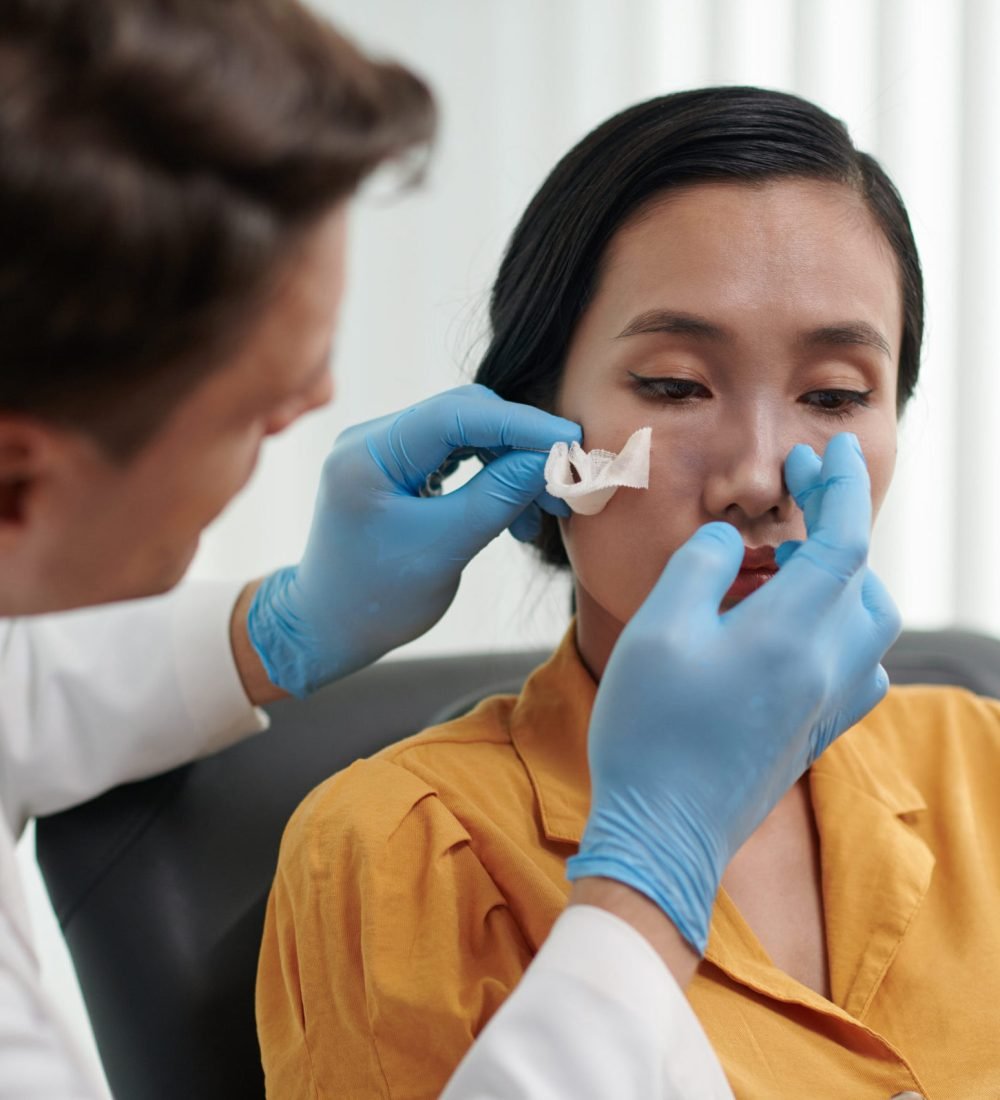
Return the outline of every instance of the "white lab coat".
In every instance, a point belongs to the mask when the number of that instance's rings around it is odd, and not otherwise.
[[[605,911],[587,906],[571,906],[561,915],[524,977],[469,1051],[443,1095],[442,1100],[660,1100],[734,1100],[721,1067],[686,998],[650,944],[626,922]]]
[[[165,597],[55,616],[0,622],[0,1100],[92,1100],[102,1093],[43,991],[14,858],[14,843],[28,818],[80,803],[117,784],[159,772],[220,749],[266,726],[266,718],[245,699],[230,651],[228,623],[239,585],[192,583]],[[576,906],[563,915],[523,981],[486,1030],[446,1091],[447,1100],[491,1100],[516,1096],[524,1100],[676,1097],[732,1100],[722,1072],[685,998],[647,942],[626,924],[601,910]]]
[[[0,622],[0,1100],[87,1100],[104,1095],[43,991],[32,945],[25,902],[14,861],[14,843],[28,819],[82,802],[117,784],[162,771],[221,748],[266,725],[263,715],[250,705],[241,686],[230,650],[228,622],[240,585],[189,585],[166,597],[53,616]]]

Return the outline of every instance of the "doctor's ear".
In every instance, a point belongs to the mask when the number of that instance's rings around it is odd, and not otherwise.
[[[71,460],[68,451],[66,432],[25,416],[0,413],[0,541],[19,536],[31,517],[33,498],[58,472],[60,465]]]

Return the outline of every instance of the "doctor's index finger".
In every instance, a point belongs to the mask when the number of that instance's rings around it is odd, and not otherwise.
[[[818,499],[817,494],[821,484],[822,458],[809,446],[802,443],[793,448],[785,460],[784,469],[785,482],[789,492],[799,509],[803,511],[808,525],[811,516],[815,515]]]
[[[504,400],[488,388],[478,385],[468,385],[439,394],[413,407],[399,423],[400,431],[406,434],[406,448],[411,461],[429,474],[438,468],[455,450],[468,447],[493,451],[526,450],[547,453],[555,442],[580,440],[583,434],[579,425],[538,408]]]
[[[822,545],[829,545],[841,550],[860,552],[862,557],[851,571],[859,567],[867,553],[871,532],[871,487],[866,463],[859,443],[853,433],[841,433],[830,439],[823,457],[820,474],[821,484],[817,513],[811,526],[807,523],[807,540],[815,536]]]
[[[862,542],[866,550],[870,535],[871,517],[870,481],[863,453],[853,433],[841,433],[831,438],[821,460],[809,446],[799,445],[790,452],[785,465],[786,482],[795,502],[803,510],[808,538],[843,549]]]
[[[864,564],[867,558],[871,528],[871,498],[869,477],[860,447],[852,433],[842,433],[832,438],[828,444],[818,472],[807,448],[795,448],[786,464],[786,477],[790,491],[805,514],[807,536],[780,571],[787,575],[782,588],[789,589],[795,577],[806,586],[803,595],[813,599],[820,598],[824,591],[833,598]]]
[[[695,622],[717,618],[720,604],[739,572],[744,556],[743,540],[736,528],[725,522],[712,522],[701,527],[673,554],[636,616],[648,618],[661,623],[672,623],[689,630]]]

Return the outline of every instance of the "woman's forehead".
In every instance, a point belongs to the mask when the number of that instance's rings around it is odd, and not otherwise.
[[[823,181],[793,179],[754,185],[708,183],[670,192],[649,204],[617,233],[609,247],[593,306],[612,324],[628,325],[638,313],[663,309],[711,316],[721,325],[740,326],[766,321],[808,327],[856,319],[884,331],[895,355],[898,351],[902,322],[902,304],[897,263],[887,240],[857,193],[845,185]]]

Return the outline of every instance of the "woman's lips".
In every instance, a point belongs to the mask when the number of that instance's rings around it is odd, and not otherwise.
[[[723,600],[722,607],[727,608],[735,605],[760,588],[776,573],[778,568],[775,558],[775,550],[773,546],[762,546],[751,548],[746,546],[742,565],[738,575]]]

